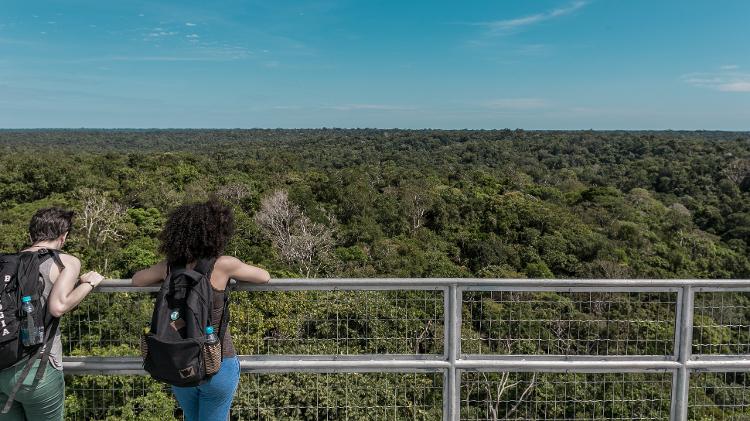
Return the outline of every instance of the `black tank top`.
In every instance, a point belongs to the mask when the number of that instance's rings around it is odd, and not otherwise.
[[[225,292],[216,289],[212,287],[213,293],[212,317],[216,324],[220,321],[223,315],[223,305]],[[228,322],[227,327],[222,339],[222,356],[225,358],[237,356],[234,348]]]

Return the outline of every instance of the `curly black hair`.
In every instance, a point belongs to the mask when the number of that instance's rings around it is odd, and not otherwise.
[[[213,258],[221,255],[234,232],[234,218],[232,210],[217,199],[213,197],[206,202],[181,205],[170,212],[166,224],[159,235],[160,245],[160,252],[165,255],[169,264],[186,264],[204,258]]]

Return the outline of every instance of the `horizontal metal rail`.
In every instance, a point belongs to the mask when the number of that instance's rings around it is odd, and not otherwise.
[[[656,358],[640,358],[572,356],[556,357],[530,355],[526,356],[502,356],[492,357],[468,355],[456,360],[456,368],[479,371],[552,372],[637,372],[672,371],[682,366],[678,361]],[[262,355],[254,356],[243,355],[239,357],[242,372],[363,372],[392,370],[399,372],[442,371],[450,366],[444,360],[436,358],[423,358],[409,356],[365,355],[332,357],[301,355],[271,356]],[[64,370],[68,374],[147,374],[142,367],[142,359],[138,357],[65,357]],[[711,359],[694,359],[686,362],[687,369],[699,371],[750,371],[750,355],[741,358]]]
[[[406,290],[443,291],[445,350],[442,355],[382,354],[348,355],[239,355],[241,371],[253,373],[325,372],[442,372],[444,376],[443,389],[443,419],[458,420],[460,411],[459,391],[462,371],[501,372],[647,373],[652,372],[669,372],[673,375],[671,420],[685,420],[687,415],[689,373],[703,371],[750,371],[750,355],[692,355],[692,341],[694,298],[695,292],[750,292],[750,280],[670,279],[495,279],[449,278],[409,279],[403,278],[374,278],[370,279],[275,279],[267,284],[258,285],[236,282],[232,288],[239,291],[390,291]],[[675,292],[674,351],[673,355],[479,355],[463,353],[461,349],[461,319],[463,308],[462,293],[474,291],[538,292],[543,291],[570,292]],[[88,357],[65,357],[64,368],[67,374],[111,374],[144,375],[141,358],[132,357]],[[103,293],[120,292],[156,292],[159,286],[134,287],[129,280],[105,280],[96,290]]]
[[[673,291],[689,286],[703,291],[750,290],[750,280],[722,279],[718,280],[704,279],[495,279],[473,278],[333,278],[328,279],[287,278],[289,279],[274,279],[265,284],[255,284],[240,282],[233,282],[233,289],[243,291],[336,290],[438,290],[454,286],[467,291],[512,290],[528,291],[553,289],[563,291],[570,289],[598,292],[612,288],[623,288],[623,291],[649,291],[651,287],[664,291]],[[97,289],[102,292],[157,292],[160,286],[134,287],[129,279],[109,279],[102,282]]]

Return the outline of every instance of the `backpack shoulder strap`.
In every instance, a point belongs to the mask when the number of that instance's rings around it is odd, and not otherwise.
[[[208,258],[200,259],[196,264],[194,270],[204,275],[210,275],[216,262],[217,258]]]
[[[197,272],[202,274],[205,280],[209,306],[208,315],[208,319],[213,326],[216,326],[216,322],[213,318],[213,288],[210,282],[211,274],[217,259],[218,258],[215,257],[209,258],[200,259],[196,264],[194,270]],[[224,305],[224,309],[222,313],[222,320],[219,321],[218,328],[218,335],[223,344],[223,337],[226,326],[227,300],[225,295]]]
[[[53,261],[60,271],[64,270],[65,266],[61,259],[59,250],[53,249],[42,248],[36,251],[38,261],[40,265],[50,259]]]
[[[60,257],[60,250],[48,249],[47,248],[46,253],[53,261],[58,267],[59,270],[61,271],[65,269],[65,266]]]
[[[40,299],[39,295],[32,292],[28,291],[27,286],[25,281],[33,282],[37,282],[40,273],[39,271],[39,267],[41,263],[38,252],[22,252],[20,255],[17,273],[19,298],[24,295],[31,295],[33,300]]]

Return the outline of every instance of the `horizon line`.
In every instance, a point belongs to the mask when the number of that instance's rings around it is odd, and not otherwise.
[[[661,128],[660,129],[648,128],[613,128],[597,129],[589,128],[561,129],[547,128],[543,129],[537,128],[525,128],[521,127],[513,128],[506,127],[498,128],[433,128],[429,127],[415,128],[383,127],[324,127],[168,127],[164,128],[154,127],[0,127],[0,131],[222,131],[241,130],[245,131],[262,130],[293,130],[308,131],[331,130],[369,130],[386,131],[390,130],[405,131],[501,131],[508,130],[515,131],[519,130],[537,132],[715,132],[738,133],[750,133],[750,129],[709,129],[703,128],[697,129]]]

